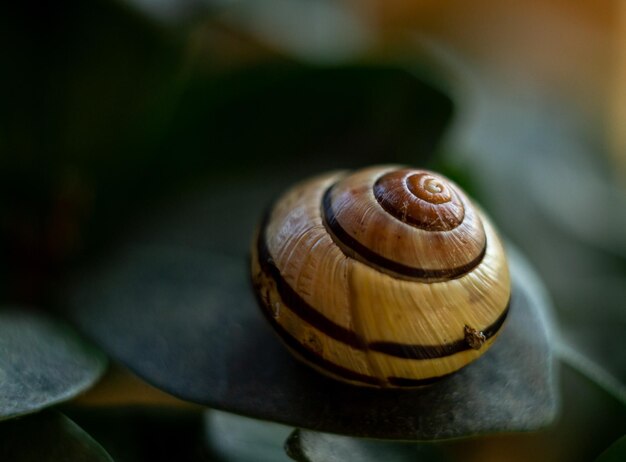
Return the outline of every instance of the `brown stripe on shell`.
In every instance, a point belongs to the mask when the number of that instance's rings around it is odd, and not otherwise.
[[[467,196],[451,181],[422,170],[399,169],[391,166],[363,169],[337,179],[329,193],[328,199],[336,222],[349,238],[375,254],[409,268],[418,268],[437,271],[445,270],[426,281],[446,280],[450,268],[469,268],[475,262],[479,262],[486,245],[486,232],[479,212]],[[453,196],[462,204],[462,221],[454,228],[442,231],[420,228],[393,216],[376,200],[374,185],[379,179],[398,171],[407,172],[401,178],[401,188],[413,201],[436,206],[418,197],[408,188],[411,182],[417,183],[412,187],[419,194],[421,184],[422,196],[435,203],[447,200],[448,194],[451,199],[435,207],[449,206]],[[376,268],[395,277],[409,280],[421,278],[398,273],[383,266]],[[344,245],[342,249],[349,256],[359,259],[359,254]],[[436,228],[442,224],[435,219],[426,221]],[[327,184],[321,192],[326,192]],[[444,180],[448,186],[442,186]],[[341,242],[335,239],[340,247]],[[430,187],[435,193],[428,191]]]
[[[347,345],[362,350],[366,350],[366,343],[357,333],[338,324],[332,321],[306,302],[289,284],[282,276],[271,255],[267,244],[266,233],[269,212],[261,226],[261,230],[259,234],[257,249],[259,262],[262,271],[268,275],[275,283],[280,297],[286,307],[292,311],[299,317],[326,335]]]
[[[441,358],[451,355],[474,348],[468,341],[466,337],[453,342],[439,345],[421,345],[417,344],[413,345],[378,341],[369,343],[368,347],[370,350],[386,354],[390,356],[420,360]],[[509,311],[510,300],[506,307],[497,320],[481,332],[484,337],[485,341],[488,340],[496,334],[505,322]]]
[[[328,360],[321,356],[316,352],[308,348],[301,343],[294,337],[279,323],[274,319],[268,309],[263,309],[262,311],[265,317],[274,329],[283,342],[294,352],[307,362],[316,367],[333,375],[348,381],[361,383],[367,385],[378,387],[383,387],[390,385],[397,387],[405,387],[409,388],[429,385],[437,382],[452,375],[454,372],[440,376],[418,379],[398,377],[387,377],[385,381],[375,377],[359,373]],[[259,295],[257,294],[257,300],[261,306],[265,306]]]
[[[322,333],[353,348],[363,351],[370,350],[396,357],[407,359],[424,360],[440,358],[448,356],[471,349],[464,338],[447,344],[437,345],[424,345],[377,341],[369,343],[357,333],[333,322],[304,300],[289,284],[283,277],[270,254],[265,233],[271,212],[267,212],[262,223],[257,241],[257,252],[259,265],[262,271],[275,282],[278,293],[286,308],[290,310],[303,320]],[[482,331],[487,340],[496,334],[504,322],[508,313],[509,306],[508,304],[496,321]],[[272,309],[260,298],[259,303],[264,309],[265,314],[271,317],[268,311]],[[272,321],[276,322],[272,317]]]
[[[384,386],[384,383],[378,378],[356,372],[328,360],[321,356],[316,352],[306,347],[288,332],[280,323],[276,321],[262,301],[257,295],[258,300],[260,305],[266,307],[262,311],[265,316],[281,339],[287,346],[308,362],[320,368],[346,380],[359,382],[370,385],[377,386]]]
[[[324,225],[337,244],[348,257],[354,258],[369,266],[373,267],[395,277],[414,279],[424,282],[437,282],[461,277],[480,264],[486,252],[486,241],[480,253],[472,260],[466,264],[456,267],[440,269],[431,269],[412,267],[396,262],[376,253],[355,239],[345,231],[336,218],[331,199],[333,186],[324,192],[322,203],[322,216]]]

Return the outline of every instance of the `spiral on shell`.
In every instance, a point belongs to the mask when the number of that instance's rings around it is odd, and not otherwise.
[[[261,309],[282,340],[294,355],[325,374],[349,383],[378,387],[408,387],[424,385],[445,377],[478,358],[493,342],[506,318],[510,293],[510,282],[506,260],[501,242],[488,218],[453,182],[433,172],[392,166],[381,166],[349,172],[328,173],[296,185],[275,203],[260,226],[252,248],[252,279]]]

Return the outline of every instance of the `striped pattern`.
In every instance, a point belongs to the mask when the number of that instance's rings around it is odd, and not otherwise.
[[[299,297],[295,292],[283,279],[268,252],[264,233],[259,234],[257,251],[254,255],[253,268],[258,263],[262,272],[274,280],[279,294],[287,309],[291,309],[303,322],[307,322],[325,334],[345,344],[363,351],[370,349],[399,357],[415,359],[429,359],[469,349],[464,340],[460,346],[456,341],[449,352],[440,351],[440,346],[405,345],[381,342],[375,342],[369,345],[354,332],[346,329],[336,324],[322,316]],[[326,359],[320,354],[309,348],[298,340],[279,323],[272,314],[271,304],[260,296],[264,292],[255,284],[255,292],[260,306],[265,317],[288,348],[297,356],[321,372],[332,377],[351,383],[379,387],[385,387],[390,385],[398,387],[417,387],[432,384],[450,375],[446,374],[441,376],[418,379],[402,377],[388,377],[384,379],[356,372]],[[501,322],[506,318],[505,312]]]
[[[354,238],[344,229],[336,218],[335,212],[331,202],[332,188],[328,188],[324,194],[322,203],[324,224],[329,232],[349,257],[359,258],[362,262],[397,276],[423,280],[432,280],[451,279],[462,276],[478,265],[484,257],[486,249],[486,241],[477,256],[469,262],[457,267],[438,269],[433,269],[414,267],[402,264],[387,258],[371,250]]]
[[[340,240],[341,231],[336,225],[332,226],[332,208],[329,204],[330,190],[338,177],[328,177],[294,189],[278,202],[266,215],[252,249],[252,276],[258,300],[264,314],[276,332],[293,354],[321,372],[346,382],[375,387],[413,387],[425,385],[441,379],[480,356],[491,344],[502,326],[508,314],[508,285],[500,297],[500,309],[489,308],[495,315],[489,325],[473,321],[473,327],[479,326],[486,341],[479,352],[473,349],[463,335],[462,326],[451,331],[452,339],[435,343],[400,340],[418,338],[443,338],[425,335],[413,336],[401,335],[396,342],[386,326],[394,312],[405,313],[420,330],[425,308],[410,304],[405,307],[393,305],[392,311],[380,306],[380,321],[370,322],[371,316],[377,316],[376,306],[369,306],[362,317],[360,312],[365,308],[359,300],[348,294],[349,302],[345,309],[349,309],[345,316],[323,303],[323,297],[305,288],[308,280],[299,275],[308,273],[307,267],[294,265],[295,255],[308,255],[306,250],[294,253],[292,246],[292,251],[280,252],[282,240],[292,237],[299,242],[307,242],[307,235],[312,234],[317,237],[309,237],[314,246],[333,244],[326,239]],[[366,272],[366,267],[359,267],[360,263],[340,251],[329,254],[329,258],[337,258],[338,268],[345,268],[339,274],[352,274],[351,268]],[[485,246],[480,258],[474,265],[491,266],[493,261],[500,262]],[[393,282],[392,276],[380,274],[381,290],[368,286],[376,294],[385,293],[385,287]],[[373,269],[367,270],[374,276],[382,262],[374,257]],[[303,217],[309,216],[312,224],[297,228]],[[281,237],[270,242],[267,234],[269,229]],[[467,277],[456,281],[456,293],[462,293],[461,285]],[[370,261],[372,255],[362,251],[359,259]],[[317,201],[320,207],[307,207],[306,201]],[[331,284],[333,277],[322,274],[321,278]],[[339,246],[343,249],[351,243],[348,239]],[[361,294],[357,285],[358,295],[371,300],[365,293]],[[325,226],[331,227],[332,238],[327,233]],[[447,311],[443,312],[445,326]],[[490,277],[489,270],[481,270]],[[405,321],[398,327],[406,327]],[[410,287],[407,282],[401,287]],[[337,290],[329,285],[328,290]]]
[[[337,244],[349,255],[398,277],[433,280],[445,280],[463,275],[482,261],[486,246],[486,237],[482,221],[471,201],[451,181],[446,188],[455,200],[434,204],[413,195],[407,181],[415,176],[405,169],[397,170],[390,168],[379,169],[373,168],[358,171],[337,181],[325,193],[323,208],[327,224],[337,235]],[[381,178],[394,177],[396,172],[403,173],[390,184],[379,182]],[[422,225],[415,226],[419,212],[425,216]],[[375,190],[375,185],[393,187],[388,191]],[[397,208],[394,213],[389,213],[388,208]]]

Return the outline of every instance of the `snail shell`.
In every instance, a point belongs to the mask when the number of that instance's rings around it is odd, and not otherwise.
[[[261,225],[252,247],[252,279],[262,311],[293,354],[318,370],[337,379],[355,384],[378,387],[408,387],[428,384],[454,372],[482,355],[493,342],[506,318],[510,294],[510,281],[506,259],[501,242],[488,218],[453,182],[433,172],[393,166],[378,166],[351,172],[332,172],[296,185],[276,202]]]

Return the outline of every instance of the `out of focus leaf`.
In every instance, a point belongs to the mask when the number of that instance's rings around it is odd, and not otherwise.
[[[186,0],[182,1],[164,0],[153,1],[147,0],[126,0],[126,2],[146,15],[154,19],[170,25],[187,22],[195,16],[197,17],[207,13],[207,11],[212,4],[218,6],[221,0]]]
[[[595,462],[623,462],[626,458],[626,436],[624,436],[621,438],[612,445],[604,452],[601,455]]]
[[[556,100],[542,87],[498,84],[494,76],[467,65],[461,73],[466,83],[465,106],[459,108],[459,119],[464,123],[457,127],[447,147],[448,161],[469,172],[480,186],[478,198],[506,234],[514,240],[533,262],[553,297],[561,333],[567,342],[622,383],[626,384],[626,330],[624,249],[626,245],[624,196],[611,181],[603,145],[597,132],[597,122]]]
[[[152,140],[149,134],[163,125],[163,117],[179,87],[180,41],[158,29],[116,2],[105,0],[86,2],[70,0],[59,3],[40,3],[34,15],[32,5],[3,3],[0,7],[0,53],[5,64],[0,75],[0,97],[3,103],[0,115],[0,196],[6,199],[0,202],[0,252],[3,256],[0,266],[0,291],[6,299],[36,303],[49,300],[50,291],[71,261],[89,240],[87,226],[94,210],[108,209],[110,201],[116,202],[120,213],[123,203],[115,193],[119,190],[126,201],[130,197],[124,173],[137,168],[134,160],[147,150]]]
[[[196,175],[200,172],[228,172],[230,176],[279,170],[288,174],[295,168],[298,173],[364,165],[380,162],[403,162],[429,160],[452,116],[453,104],[449,96],[441,90],[438,82],[425,74],[392,64],[357,64],[338,66],[310,66],[283,60],[273,61],[234,72],[216,73],[201,70],[190,75],[166,130],[155,147],[158,163],[150,168],[170,177],[173,172]],[[144,155],[145,162],[152,163],[150,156]]]
[[[127,239],[130,226],[143,221],[144,229],[138,240],[143,241],[163,232],[175,232],[177,242],[190,243],[241,254],[246,252],[253,227],[271,198],[282,188],[296,180],[322,171],[381,163],[419,161],[422,165],[431,161],[435,150],[452,116],[454,104],[446,94],[417,74],[393,65],[358,65],[334,67],[307,66],[291,62],[279,61],[225,73],[200,70],[188,76],[175,105],[167,112],[167,126],[156,124],[147,138],[148,146],[137,145],[123,157],[93,172],[100,189],[89,229],[92,245],[112,242],[111,236]],[[194,198],[180,192],[194,188],[203,190]]]
[[[131,155],[135,163],[122,162],[124,169],[99,173],[102,204],[91,228],[100,241],[110,241],[112,235],[126,238],[131,224],[144,221],[139,240],[152,239],[155,234],[173,233],[174,241],[218,249],[246,253],[254,225],[271,199],[283,188],[300,178],[331,169],[347,168],[379,163],[399,163],[418,162],[422,166],[432,161],[434,151],[452,116],[453,104],[447,95],[418,76],[395,66],[358,65],[326,68],[277,62],[224,75],[208,75],[201,73],[190,77],[166,131],[154,134],[158,141],[152,149]],[[203,191],[192,197],[172,193],[171,184],[205,185]],[[166,192],[169,205],[156,200]],[[132,210],[134,216],[123,219]]]
[[[362,462],[377,462],[381,461],[390,462],[439,462],[448,460],[436,446],[423,443],[388,442],[349,437],[303,430],[296,430],[291,435],[286,444],[286,450],[290,457],[299,462],[340,462],[352,460]]]
[[[211,410],[205,413],[205,437],[207,445],[209,451],[220,460],[232,462],[286,462],[290,460],[284,449],[285,441],[294,428],[283,425],[236,415],[219,411]]]
[[[106,264],[78,281],[68,315],[105,350],[152,384],[182,398],[224,410],[299,427],[361,436],[423,440],[449,438],[496,431],[514,431],[535,429],[551,422],[556,413],[556,401],[553,362],[545,311],[549,309],[535,278],[531,278],[522,257],[513,252],[510,261],[514,285],[510,317],[497,343],[481,358],[450,378],[427,388],[415,390],[373,390],[346,385],[327,378],[296,361],[278,341],[257,307],[249,285],[249,276],[245,259],[228,257],[202,249],[157,247],[145,248],[136,245],[116,255]]]
[[[537,432],[514,433],[485,435],[479,438],[470,438],[444,442],[442,447],[452,460],[460,460],[464,462],[480,462],[489,461],[526,462],[530,460],[537,462],[586,462],[594,460],[609,445],[626,432],[626,408],[610,394],[583,375],[566,364],[559,366],[559,380],[562,402],[560,415],[553,424]]]
[[[304,0],[273,0],[253,1],[240,1],[224,11],[223,20],[255,36],[260,42],[269,44],[272,48],[306,61],[321,63],[336,62],[355,59],[366,53],[375,43],[375,28],[345,2],[321,0],[312,2]]]
[[[46,315],[25,308],[9,307],[2,307],[0,313],[0,420],[6,419],[38,411],[43,408],[68,400],[92,386],[102,374],[106,365],[106,360],[100,352],[85,344],[70,328]]]
[[[202,437],[202,411],[195,412],[155,407],[124,406],[120,407],[111,406],[94,408],[67,406],[65,410],[66,414],[99,442],[117,462],[171,461],[206,462],[213,459],[207,458]]]
[[[626,409],[626,386],[619,381],[595,362],[589,359],[574,347],[560,338],[556,343],[555,351],[558,357],[561,361],[574,369],[596,384],[604,389],[604,391],[610,394],[620,402]]]
[[[32,40],[30,10],[0,16],[0,32],[9,31],[4,44],[23,43],[23,48],[8,47],[7,53],[20,61],[5,72],[8,107],[15,110],[0,127],[1,151],[17,155],[0,157],[0,194],[13,199],[0,205],[0,246],[7,256],[6,268],[0,267],[0,292],[6,292],[11,299],[37,301],[45,297],[71,263],[110,242],[111,236],[124,235],[124,224],[144,211],[155,208],[163,197],[170,198],[208,178],[241,178],[277,173],[292,179],[323,169],[360,165],[376,162],[428,161],[453,115],[453,101],[439,88],[438,81],[401,65],[379,63],[326,67],[308,65],[275,56],[264,64],[253,61],[232,69],[230,54],[217,46],[208,49],[190,39],[185,48],[182,38],[159,29],[114,2],[99,1],[89,5],[75,1],[46,10],[36,28],[46,40]]]
[[[352,60],[361,56],[373,45],[375,28],[352,10],[348,3],[320,0],[312,2],[304,0],[240,0],[236,2],[221,0],[161,0],[157,1],[141,0],[125,0],[129,3],[149,16],[165,24],[184,24],[191,21],[198,22],[208,18],[231,26],[271,48],[306,61],[325,63]]]
[[[20,462],[112,462],[113,460],[101,446],[71,420],[59,413],[47,411],[39,414],[0,423],[0,461]]]
[[[575,140],[577,149],[564,150],[565,146],[540,162],[537,160],[531,164],[531,180],[529,192],[534,203],[541,208],[544,216],[560,227],[562,232],[578,238],[584,243],[626,258],[626,191],[615,180],[608,170],[609,166],[601,162],[602,157],[585,145],[584,138]],[[556,179],[551,172],[558,170],[559,174]],[[576,185],[576,188],[565,188],[566,185]]]

